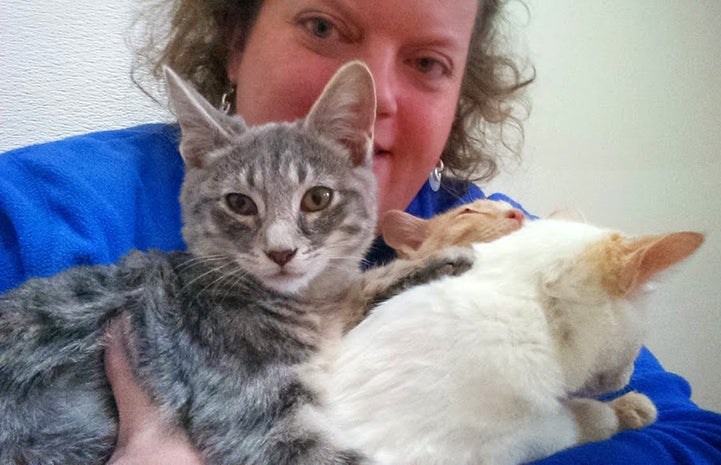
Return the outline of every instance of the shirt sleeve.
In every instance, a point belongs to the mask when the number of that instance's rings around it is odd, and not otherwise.
[[[168,125],[146,125],[128,129],[89,134],[51,143],[36,145],[0,154],[0,292],[7,290],[34,276],[49,276],[69,267],[84,264],[112,263],[133,248],[173,250],[184,247],[180,234],[180,216],[178,196],[183,171],[182,160],[177,152],[177,129]]]
[[[721,464],[721,415],[698,407],[690,400],[691,390],[687,381],[681,377],[665,370],[651,352],[643,348],[636,362],[634,374],[628,386],[624,391],[635,390],[643,393],[653,400],[658,410],[658,420],[644,429],[619,433],[609,440],[582,445],[566,450],[534,463],[540,465],[585,464],[614,465],[676,464],[680,465]]]

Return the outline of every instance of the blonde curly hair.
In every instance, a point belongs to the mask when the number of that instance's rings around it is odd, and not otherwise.
[[[448,140],[441,157],[445,165],[457,177],[479,181],[488,181],[498,172],[499,144],[517,154],[504,135],[511,128],[519,137],[516,143],[520,144],[524,135],[518,109],[527,109],[521,91],[533,81],[535,72],[531,68],[529,77],[525,76],[514,57],[502,51],[503,35],[499,27],[501,11],[507,2],[500,0],[480,0],[480,6],[473,29],[463,83],[455,117]],[[230,51],[242,46],[259,12],[262,0],[157,0],[147,6],[136,24],[142,33],[136,52],[133,79],[142,88],[140,75],[144,72],[158,80],[162,79],[162,66],[166,64],[192,83],[209,101],[219,106],[223,95],[231,86],[227,76],[226,65]],[[168,17],[172,18],[170,24],[165,21]]]

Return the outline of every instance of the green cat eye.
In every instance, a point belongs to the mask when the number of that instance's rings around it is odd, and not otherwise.
[[[249,197],[245,195],[236,193],[230,193],[225,196],[226,204],[232,211],[240,215],[246,216],[255,215],[259,212],[254,201]]]
[[[317,186],[310,189],[305,193],[301,202],[301,210],[305,212],[315,212],[326,208],[331,202],[333,198],[333,191],[329,188],[322,186]]]

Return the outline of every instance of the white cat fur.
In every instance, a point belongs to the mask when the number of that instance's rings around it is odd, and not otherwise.
[[[605,403],[572,395],[580,393],[590,396],[618,390],[626,384],[642,342],[644,311],[631,304],[633,289],[614,297],[604,290],[599,273],[584,257],[593,245],[610,238],[613,232],[584,224],[541,219],[491,243],[474,244],[476,260],[471,270],[460,276],[445,278],[410,290],[382,304],[344,338],[333,360],[326,385],[332,420],[350,443],[382,464],[504,465],[532,461],[584,441],[604,439],[622,429],[643,427],[655,419],[655,408],[649,399],[638,393],[628,393],[618,401]]]

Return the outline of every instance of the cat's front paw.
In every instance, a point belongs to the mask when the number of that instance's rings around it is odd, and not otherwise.
[[[619,422],[619,431],[631,429],[640,429],[653,423],[657,417],[657,410],[654,404],[646,395],[636,392],[630,392],[610,402],[616,414]]]
[[[424,259],[426,263],[422,269],[425,275],[427,281],[439,278],[445,276],[457,276],[462,274],[470,269],[475,259],[475,255],[472,249],[464,247],[453,246],[442,249],[432,254]]]
[[[442,249],[424,258],[408,260],[404,259],[398,259],[383,267],[365,272],[362,288],[365,303],[362,314],[367,315],[371,308],[412,287],[428,283],[447,276],[457,276],[469,270],[473,263],[475,256],[472,249],[454,246]]]

